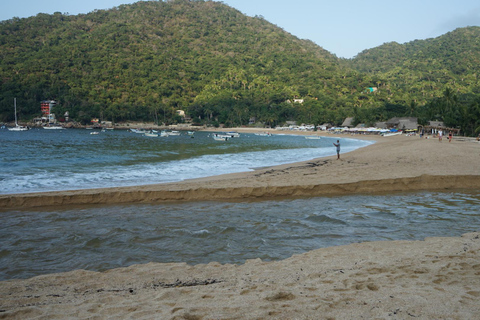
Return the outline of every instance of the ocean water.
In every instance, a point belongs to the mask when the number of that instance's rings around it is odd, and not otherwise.
[[[7,130],[0,130],[0,194],[7,194],[63,190],[127,186],[173,182],[202,177],[253,170],[260,167],[291,163],[335,154],[333,143],[338,137],[310,140],[301,136],[287,135],[259,136],[252,134],[241,134],[241,138],[234,138],[227,141],[215,141],[209,132],[196,132],[193,138],[185,134],[167,137],[147,137],[124,130],[108,130],[97,135],[91,135],[92,130],[78,129],[56,130],[33,129],[25,132],[11,132]],[[373,142],[350,139],[342,139],[342,153],[366,146]]]
[[[433,236],[455,236],[480,230],[480,191],[437,193],[427,192],[369,196],[363,195],[256,201],[189,202],[154,204],[133,204],[14,210],[0,209],[0,280],[31,277],[44,274],[82,269],[98,271],[148,262],[183,262],[195,264],[217,261],[221,263],[242,263],[249,259],[278,260],[319,248],[367,241],[388,240],[418,240]],[[198,132],[193,139],[186,135],[164,138],[152,138],[124,131],[115,131],[91,135],[89,130],[48,131],[43,129],[17,133],[0,130],[0,194],[135,185],[176,181],[219,174],[251,170],[255,168],[312,159],[336,154],[333,143],[338,137],[310,140],[298,136],[284,135],[265,137],[246,134],[225,142],[214,141],[208,132]],[[342,152],[347,152],[369,144],[369,142],[341,138]]]
[[[426,237],[439,236],[459,236],[464,233],[478,231],[480,224],[480,192],[440,192],[403,193],[388,195],[357,195],[260,201],[222,202],[196,202],[73,207],[57,209],[0,211],[0,280],[31,277],[37,275],[83,269],[98,271],[151,262],[185,262],[189,264],[208,263],[212,261],[223,263],[243,263],[248,259],[260,258],[266,261],[278,260],[319,248],[369,241],[392,240],[422,240]]]

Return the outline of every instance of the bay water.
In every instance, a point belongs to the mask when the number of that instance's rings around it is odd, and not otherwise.
[[[297,162],[335,154],[333,143],[336,137],[317,140],[308,140],[301,136],[287,135],[260,136],[253,134],[243,134],[238,138],[233,138],[226,141],[215,141],[210,132],[196,132],[193,137],[184,133],[179,136],[159,137],[148,137],[125,130],[109,130],[92,135],[92,130],[78,129],[54,130],[34,129],[23,132],[13,132],[3,129],[0,133],[0,194],[7,194],[78,189],[129,186],[173,182],[221,174],[249,171],[261,167]],[[342,139],[342,152],[348,152],[368,145],[373,142],[350,139]]]
[[[222,263],[244,263],[247,259],[278,260],[319,248],[359,242],[386,240],[419,240],[434,236],[459,236],[464,233],[478,231],[480,223],[480,191],[456,191],[452,192],[423,192],[382,195],[357,195],[254,201],[215,201],[113,205],[9,210],[0,208],[0,280],[32,277],[37,275],[83,269],[98,271],[150,262],[182,262],[197,264],[215,261]],[[213,140],[210,133],[198,132],[193,139],[186,135],[164,138],[150,138],[125,131],[111,132],[90,135],[88,130],[64,130],[57,132],[31,130],[25,133],[0,132],[1,164],[0,190],[3,194],[169,182],[216,174],[250,170],[259,167],[311,159],[335,154],[333,143],[338,137],[313,140],[287,135],[268,137],[246,135],[223,142]],[[369,142],[341,138],[343,152],[364,146]]]

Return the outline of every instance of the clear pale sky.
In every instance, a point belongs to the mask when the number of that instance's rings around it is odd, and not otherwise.
[[[392,41],[403,43],[415,40],[436,37],[459,27],[480,26],[480,0],[404,0],[388,1],[330,0],[225,0],[222,2],[249,16],[262,16],[268,21],[282,28],[286,31],[302,39],[309,39],[339,57],[351,58],[361,51]],[[23,0],[0,0],[0,20],[7,20],[14,17],[24,18],[43,13],[51,14],[57,11],[74,15],[81,13],[87,13],[97,9],[108,9],[116,6],[137,2],[126,0]]]

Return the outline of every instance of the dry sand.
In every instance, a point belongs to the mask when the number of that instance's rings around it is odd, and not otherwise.
[[[0,281],[0,318],[15,319],[229,319],[480,319],[480,233],[471,233],[459,238],[429,238],[424,241],[394,241],[364,243],[320,249],[277,262],[248,261],[243,265],[223,265],[213,262],[207,265],[165,264],[152,263],[107,271],[102,273],[78,270],[66,273],[40,276],[25,280]],[[225,175],[170,184],[136,187],[0,196],[0,208],[96,203],[108,203],[180,200],[198,200],[312,196],[423,190],[480,189],[480,144],[474,141],[457,139],[452,142],[403,136],[383,137],[357,136],[353,138],[377,140],[374,145],[341,155],[341,160],[330,157],[238,174]],[[345,139],[351,136],[334,136]]]

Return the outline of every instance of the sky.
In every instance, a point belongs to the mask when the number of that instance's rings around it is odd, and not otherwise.
[[[480,26],[480,0],[392,0],[378,1],[337,0],[224,0],[222,2],[249,16],[260,16],[298,38],[310,40],[338,57],[351,58],[365,49],[370,49],[388,42],[406,43],[418,39],[434,38],[460,27],[473,26]],[[73,15],[90,12],[96,9],[109,9],[124,4],[130,4],[137,1],[119,0],[82,0],[78,1],[68,0],[0,0],[0,21],[17,17],[21,18],[33,16],[39,13],[51,14],[55,12],[67,13]]]

